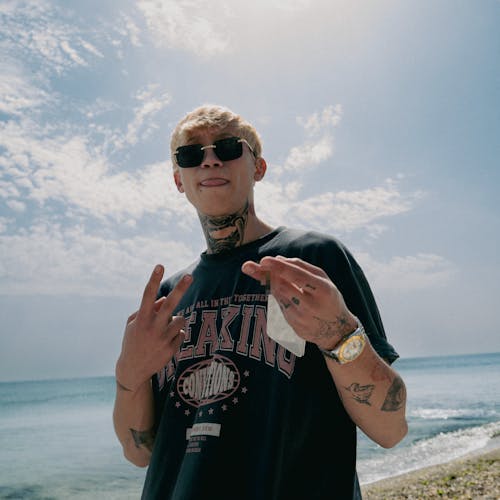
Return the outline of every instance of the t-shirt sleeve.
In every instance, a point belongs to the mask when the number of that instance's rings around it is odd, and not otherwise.
[[[371,344],[378,354],[388,362],[392,364],[399,356],[393,346],[388,342],[380,314],[374,296],[363,271],[353,256],[346,247],[340,246],[341,251],[335,266],[334,276],[330,276],[342,294],[347,306],[359,319],[363,325],[367,334]]]

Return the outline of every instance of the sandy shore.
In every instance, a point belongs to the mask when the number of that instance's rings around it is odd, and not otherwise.
[[[423,469],[362,486],[363,500],[402,499],[412,500],[443,499],[487,499],[500,500],[500,446],[480,453],[472,454],[448,463]]]

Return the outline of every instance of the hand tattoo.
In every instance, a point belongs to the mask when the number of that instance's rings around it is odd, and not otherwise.
[[[348,318],[344,315],[342,316],[338,316],[335,320],[331,320],[325,319],[315,316],[314,315],[314,319],[318,322],[318,327],[316,331],[316,336],[318,340],[340,339],[345,336],[349,333],[348,324]]]
[[[381,408],[382,411],[391,412],[399,410],[404,404],[406,393],[405,385],[400,377],[396,376],[391,386],[388,391],[386,398]]]
[[[134,429],[130,429],[131,434],[132,434],[135,445],[138,448],[144,447],[151,452],[153,447],[155,435],[154,429],[143,431],[138,431]]]
[[[249,206],[248,201],[240,211],[233,214],[221,216],[210,216],[199,214],[200,220],[205,236],[209,253],[219,253],[242,245],[244,237],[244,233],[248,218],[248,214]]]

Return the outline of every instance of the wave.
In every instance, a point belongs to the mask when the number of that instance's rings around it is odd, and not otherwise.
[[[492,409],[478,408],[465,408],[461,409],[449,408],[418,408],[408,412],[408,417],[412,418],[428,420],[439,420],[458,419],[462,420],[475,419],[485,419],[492,420],[500,416],[498,411]]]
[[[500,421],[478,426],[439,434],[429,439],[425,439],[405,446],[404,442],[391,450],[383,450],[375,456],[358,461],[358,472],[361,484],[366,484],[412,471],[450,461],[486,447],[494,437],[500,433]]]

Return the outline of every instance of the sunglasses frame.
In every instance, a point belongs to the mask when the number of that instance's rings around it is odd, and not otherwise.
[[[253,149],[246,139],[235,136],[227,137],[216,140],[213,144],[203,146],[199,144],[190,144],[183,146],[179,146],[176,150],[175,154],[176,160],[177,165],[181,168],[194,168],[199,166],[202,164],[204,157],[204,151],[207,149],[215,149],[214,153],[220,161],[231,161],[241,157],[243,153],[243,149],[240,155],[235,157],[228,160],[221,159],[217,153],[217,145],[220,141],[224,141],[228,139],[237,139],[237,143],[245,143],[248,147],[255,158],[255,154]],[[198,164],[194,165],[184,166],[180,165],[178,161],[178,157],[179,149],[187,147],[195,147],[197,146],[199,147],[198,151],[202,153],[201,160]]]

